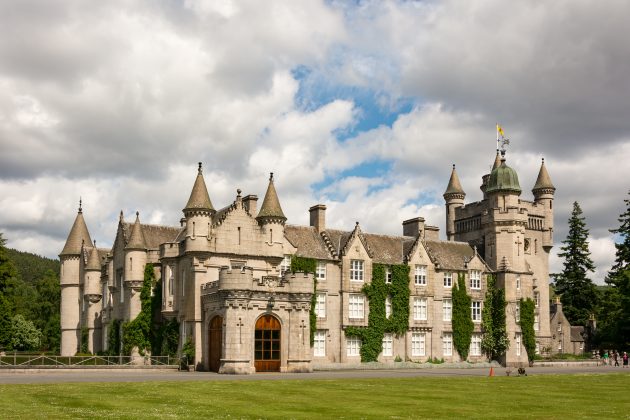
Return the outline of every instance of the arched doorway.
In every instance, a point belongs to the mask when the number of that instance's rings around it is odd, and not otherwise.
[[[208,333],[208,350],[209,370],[211,371],[218,372],[220,367],[220,362],[222,351],[222,332],[223,318],[220,316],[216,316],[210,321]]]
[[[280,371],[280,348],[281,328],[279,320],[271,315],[264,315],[257,320],[255,327],[255,366],[256,372],[276,372]]]

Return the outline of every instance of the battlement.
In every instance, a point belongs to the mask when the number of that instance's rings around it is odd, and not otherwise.
[[[253,268],[246,266],[239,268],[233,268],[225,266],[220,269],[218,280],[206,283],[201,285],[201,295],[209,295],[223,290],[286,293],[312,293],[313,289],[313,275],[309,273],[305,273],[299,272],[295,273],[287,272],[282,276],[277,276],[271,275],[258,278],[253,278]]]

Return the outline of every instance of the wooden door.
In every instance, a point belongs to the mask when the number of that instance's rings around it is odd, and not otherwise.
[[[220,361],[222,353],[222,330],[223,318],[220,316],[215,316],[210,323],[208,334],[209,370],[211,371],[218,372],[220,367]]]
[[[264,315],[256,321],[255,332],[255,366],[256,372],[276,372],[280,371],[280,350],[281,328],[279,320],[271,315]]]

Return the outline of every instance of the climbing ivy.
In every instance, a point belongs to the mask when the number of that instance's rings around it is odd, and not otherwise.
[[[291,266],[290,268],[293,273],[298,272],[310,273],[315,275],[317,263],[316,259],[297,256],[293,255],[291,258]],[[310,335],[310,345],[313,346],[314,342],[314,337],[317,326],[316,324],[317,320],[317,316],[315,312],[317,285],[317,281],[314,276],[313,289],[313,294],[311,298],[311,308],[309,313]]]
[[[107,353],[110,355],[115,356],[119,355],[121,348],[120,332],[121,322],[119,319],[113,319],[111,323],[110,322],[110,327],[108,335],[108,348]]]
[[[506,305],[504,289],[496,287],[496,277],[493,275],[487,275],[487,288],[484,305],[482,313],[482,327],[483,335],[481,345],[483,351],[490,360],[497,360],[502,356],[509,347],[509,341],[506,326],[506,318],[505,309]]]
[[[452,316],[453,344],[462,360],[466,360],[468,355],[474,326],[471,315],[471,299],[466,292],[465,278],[463,273],[459,273],[457,282],[452,289]]]
[[[80,353],[83,354],[89,354],[88,342],[89,336],[89,332],[88,327],[84,326],[81,329]]]
[[[535,349],[536,345],[534,327],[534,318],[535,304],[533,300],[529,298],[525,299],[520,298],[520,323],[523,341],[527,354],[529,362],[533,362],[535,355]]]
[[[354,336],[360,338],[362,342],[360,352],[362,362],[377,361],[378,357],[382,350],[383,337],[385,333],[392,333],[398,336],[405,334],[409,327],[409,265],[391,265],[392,279],[391,284],[386,283],[386,272],[387,266],[382,264],[372,264],[372,282],[363,286],[362,291],[367,296],[369,303],[368,327],[358,327],[350,326],[345,328],[345,334],[349,337]],[[392,312],[390,317],[386,318],[385,302],[388,295],[392,302]]]
[[[135,346],[141,355],[144,355],[145,351],[151,349],[152,306],[151,297],[151,289],[155,281],[153,264],[145,264],[144,279],[140,294],[141,310],[134,320],[127,322],[122,325],[123,335],[123,353],[129,355]]]

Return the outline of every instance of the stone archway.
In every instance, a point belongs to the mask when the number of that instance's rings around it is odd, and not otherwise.
[[[223,317],[217,315],[211,319],[208,331],[208,352],[209,370],[211,371],[218,372],[220,367],[220,361],[222,354],[222,344],[223,322]]]
[[[278,319],[272,315],[263,315],[257,321],[255,327],[255,341],[254,354],[256,372],[276,372],[280,371],[281,358],[280,354],[281,344],[281,325]]]

